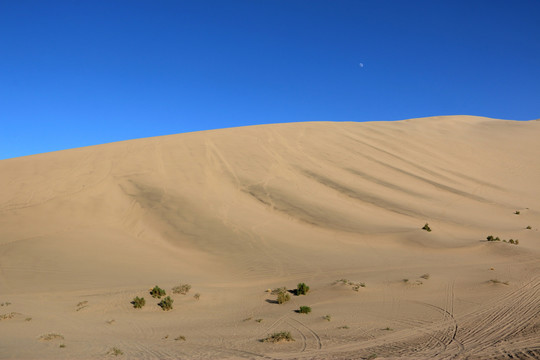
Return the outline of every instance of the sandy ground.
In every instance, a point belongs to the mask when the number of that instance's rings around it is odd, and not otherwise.
[[[0,161],[0,359],[95,359],[116,358],[143,359],[368,359],[380,358],[439,359],[540,358],[540,121],[516,122],[466,116],[451,116],[376,123],[300,123],[236,128],[134,140]],[[309,293],[279,305],[267,290],[283,286],[293,290],[300,281],[310,285]],[[157,284],[174,300],[172,311],[163,311],[148,291]],[[270,334],[288,330],[295,341],[276,343],[261,342]],[[192,285],[187,295],[173,294],[172,287],[182,284]],[[137,310],[130,303],[135,296],[144,297],[147,305]],[[485,241],[489,234],[504,240],[519,239],[519,244]],[[311,306],[309,315],[294,312],[301,306]],[[366,285],[356,289],[338,279]],[[421,230],[427,222],[432,231]]]

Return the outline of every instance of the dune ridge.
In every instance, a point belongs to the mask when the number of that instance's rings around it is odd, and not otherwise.
[[[9,307],[0,307],[0,314],[16,314],[0,323],[0,358],[103,358],[110,347],[119,346],[128,358],[337,358],[461,358],[539,358],[540,214],[539,122],[501,120],[469,116],[445,116],[389,122],[328,122],[261,125],[139,139],[0,161],[0,303],[10,301]],[[175,295],[175,310],[166,313],[154,305],[136,311],[129,303],[134,296],[150,298],[146,289],[158,284],[169,289],[183,281],[194,285],[189,296]],[[294,296],[290,303],[276,306],[265,289],[282,286],[295,287],[298,282],[308,282],[313,291],[304,298]],[[289,330],[298,341],[284,344],[270,344],[257,341],[273,330]],[[55,331],[64,336],[65,349],[53,341],[36,341],[42,334]],[[341,277],[368,284],[357,292],[334,282]],[[487,234],[519,240],[519,245],[485,242]],[[307,302],[313,309],[312,315],[295,314],[292,309]],[[176,332],[186,334],[187,341],[169,341]],[[89,305],[77,311],[75,305],[86,300]],[[265,319],[258,322],[241,320],[251,317]],[[202,294],[198,301],[191,296],[195,292]],[[332,322],[321,318],[332,313]],[[421,229],[428,222],[432,232]]]

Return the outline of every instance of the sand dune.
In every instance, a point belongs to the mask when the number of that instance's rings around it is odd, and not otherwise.
[[[467,116],[447,116],[391,122],[355,123],[295,123],[245,127],[133,140],[0,161],[0,359],[108,358],[115,347],[124,358],[157,359],[266,359],[466,358],[471,359],[540,358],[540,121],[519,122]],[[267,289],[285,286],[292,290],[300,281],[308,284],[312,291],[278,306]],[[156,284],[165,289],[175,301],[172,311],[163,311],[147,291]],[[259,341],[269,334],[288,330],[296,341],[276,344]],[[184,282],[192,285],[188,295],[173,294],[171,288]],[[485,241],[487,235],[519,240],[519,245]],[[136,296],[145,297],[147,305],[137,310],[129,302]],[[293,312],[304,304],[313,310],[307,315]],[[337,279],[366,284],[356,290]],[[428,222],[432,232],[421,229]]]

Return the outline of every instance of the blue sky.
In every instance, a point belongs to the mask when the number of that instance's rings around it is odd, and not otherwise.
[[[211,129],[268,123],[307,121],[380,121],[439,115],[465,114],[519,120],[540,118],[540,0],[436,1],[376,0],[228,0],[154,1],[126,0],[58,1],[0,0],[0,159],[137,138]]]

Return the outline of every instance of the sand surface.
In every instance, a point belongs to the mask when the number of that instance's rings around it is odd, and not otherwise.
[[[366,359],[370,358],[447,359],[540,358],[540,121],[521,122],[465,116],[448,116],[392,122],[354,123],[298,123],[245,127],[133,140],[0,161],[0,359]],[[292,290],[302,281],[311,287],[309,293],[279,305],[267,290],[284,286]],[[175,301],[171,311],[163,311],[148,291],[157,284]],[[260,342],[270,334],[287,330],[296,341],[276,343]],[[135,296],[144,297],[147,305],[137,310],[130,303]],[[485,241],[489,234],[504,240],[519,239],[519,244]],[[173,286],[191,284],[188,294],[173,294]],[[301,306],[311,306],[309,315],[294,312]],[[427,222],[432,231],[421,230]]]

